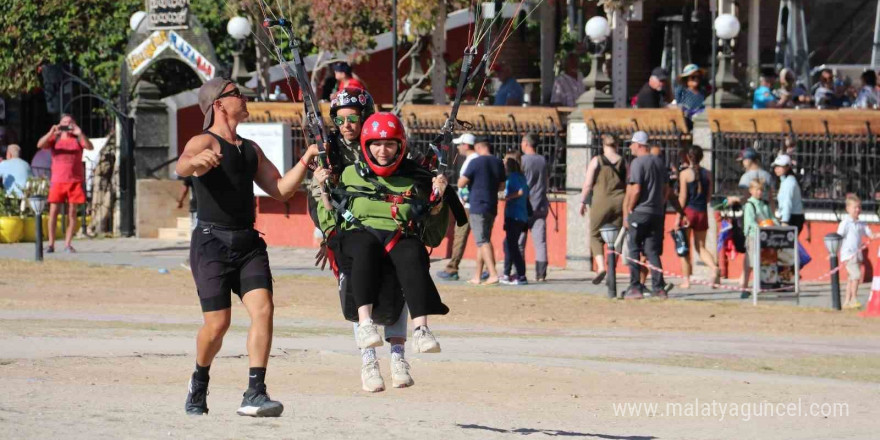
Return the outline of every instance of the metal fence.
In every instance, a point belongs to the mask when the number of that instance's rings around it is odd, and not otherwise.
[[[660,147],[661,154],[669,165],[678,166],[682,149],[692,145],[693,140],[691,134],[682,132],[676,125],[666,129],[640,128],[637,123],[632,126],[598,124],[593,120],[587,121],[590,134],[588,141],[591,157],[602,153],[601,136],[607,134],[615,137],[618,147],[618,151],[629,163],[632,158],[628,147],[634,132],[641,129],[649,135],[649,145]]]
[[[760,153],[764,167],[772,173],[768,166],[776,155],[784,152],[793,158],[795,172],[799,181],[805,208],[842,211],[845,205],[845,196],[851,192],[860,197],[866,210],[876,210],[880,205],[877,201],[880,196],[880,149],[874,135],[825,134],[767,133],[724,132],[713,132],[714,154],[714,172],[716,183],[716,193],[720,195],[741,194],[745,190],[738,187],[739,179],[743,172],[741,164],[735,158],[745,148],[751,147]]]
[[[550,183],[549,192],[565,192],[566,158],[566,129],[550,117],[543,123],[517,121],[514,115],[509,115],[506,121],[491,121],[483,117],[473,122],[473,128],[466,131],[476,135],[486,135],[491,136],[495,156],[502,158],[507,152],[519,152],[523,135],[530,132],[537,137],[537,152],[546,158],[550,172]],[[425,120],[420,118],[414,113],[401,115],[407,127],[409,147],[418,154],[427,154],[430,142],[439,134],[444,121],[433,119]],[[453,183],[457,180],[459,167],[462,161],[458,159],[454,172],[449,177]],[[466,130],[457,130],[458,135]]]

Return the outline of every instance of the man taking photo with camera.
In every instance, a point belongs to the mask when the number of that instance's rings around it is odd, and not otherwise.
[[[52,155],[50,185],[48,200],[50,204],[48,227],[49,241],[46,253],[54,253],[55,235],[59,210],[63,203],[67,203],[67,214],[68,222],[65,240],[65,252],[72,253],[76,251],[71,245],[76,223],[76,215],[77,205],[86,203],[86,197],[83,185],[84,179],[84,168],[82,160],[83,150],[92,150],[93,146],[88,137],[84,134],[71,115],[62,114],[59,124],[52,126],[49,132],[39,139],[37,145],[39,149],[48,149]]]

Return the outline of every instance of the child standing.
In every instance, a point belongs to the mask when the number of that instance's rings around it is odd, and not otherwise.
[[[841,261],[845,262],[848,278],[846,292],[846,297],[843,307],[857,309],[861,307],[857,297],[858,287],[862,277],[863,254],[860,249],[864,237],[873,238],[873,235],[866,223],[858,219],[861,212],[861,201],[856,195],[851,194],[846,196],[846,210],[848,214],[839,225],[837,233],[843,237],[840,252]]]
[[[743,291],[741,295],[742,298],[749,298],[751,293],[747,290],[753,262],[752,259],[755,258],[755,237],[757,234],[760,223],[775,223],[770,213],[770,207],[763,199],[765,180],[760,178],[752,180],[749,185],[749,192],[751,196],[746,202],[743,208],[744,215],[743,226],[743,230],[746,240],[746,250],[744,270],[741,285]]]
[[[529,190],[525,176],[522,172],[520,164],[515,155],[507,154],[504,160],[505,169],[507,176],[505,188],[505,208],[504,229],[506,233],[504,248],[505,259],[504,264],[504,272],[499,282],[508,285],[523,285],[528,284],[526,274],[524,255],[520,251],[518,242],[520,236],[527,228],[529,215],[527,205],[529,198]],[[516,277],[511,276],[511,268],[516,267]]]

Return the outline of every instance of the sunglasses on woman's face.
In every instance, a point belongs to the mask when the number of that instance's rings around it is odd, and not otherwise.
[[[241,91],[237,88],[235,88],[218,96],[217,99],[220,99],[226,97],[230,97],[241,98],[242,96]]]
[[[333,118],[334,123],[338,126],[342,126],[346,121],[352,124],[356,124],[360,122],[360,115],[349,115],[345,117],[337,116]]]

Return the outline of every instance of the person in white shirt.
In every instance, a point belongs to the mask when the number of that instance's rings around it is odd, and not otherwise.
[[[848,278],[846,292],[846,297],[843,307],[857,309],[861,307],[857,297],[858,287],[862,277],[861,270],[863,263],[861,247],[864,236],[873,240],[874,236],[867,224],[858,218],[861,211],[861,201],[854,193],[846,196],[846,210],[848,214],[839,225],[837,233],[843,237],[840,251],[841,261],[845,263]]]

